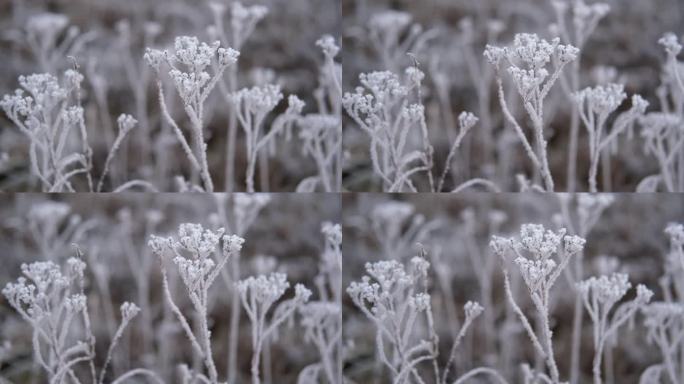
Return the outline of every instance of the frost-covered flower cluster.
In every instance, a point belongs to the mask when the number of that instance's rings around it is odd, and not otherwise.
[[[40,261],[21,265],[21,271],[24,276],[18,278],[16,283],[9,282],[2,291],[8,302],[33,329],[32,347],[36,361],[45,372],[51,382],[62,382],[68,377],[75,378],[74,368],[80,363],[89,363],[92,376],[92,383],[103,382],[114,349],[127,326],[140,310],[134,303],[126,302],[121,306],[122,320],[110,344],[108,354],[97,381],[94,363],[95,355],[95,340],[88,311],[88,299],[85,293],[85,275],[86,265],[79,250],[78,257],[70,257],[63,268],[51,261]],[[76,328],[81,328],[77,333]]]

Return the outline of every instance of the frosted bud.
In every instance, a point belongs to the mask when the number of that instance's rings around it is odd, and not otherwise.
[[[680,246],[684,245],[684,225],[679,223],[669,223],[666,228],[665,232],[670,238],[672,244],[676,246]]]
[[[584,248],[586,240],[578,236],[573,235],[569,235],[564,237],[564,246],[565,252],[571,255],[581,252]]]
[[[238,252],[242,249],[245,239],[236,235],[223,235],[223,248],[224,252],[227,252],[233,254]]]
[[[217,52],[218,54],[218,59],[219,65],[224,66],[229,66],[235,64],[240,56],[240,52],[232,48],[218,48]]]
[[[340,224],[335,224],[328,222],[324,222],[321,227],[321,231],[325,236],[327,241],[328,241],[332,244],[337,246],[341,245],[342,241],[342,230]]]
[[[478,317],[484,310],[484,308],[477,302],[472,301],[468,301],[464,306],[464,310],[466,315],[466,320],[471,320],[471,321]]]
[[[557,50],[558,59],[559,59],[561,63],[567,63],[575,60],[577,57],[580,51],[579,49],[571,45],[558,45]]]
[[[325,55],[332,58],[336,56],[339,52],[340,48],[336,45],[335,40],[331,35],[326,35],[322,36],[319,40],[316,41],[316,46],[320,47]]]
[[[682,45],[678,41],[677,37],[674,33],[668,32],[661,38],[658,41],[659,44],[664,47],[667,53],[674,56],[678,55],[682,49]]]
[[[637,295],[636,300],[641,303],[644,304],[650,302],[650,301],[654,294],[653,291],[652,291],[645,286],[641,284],[640,283],[637,287]]]
[[[637,94],[636,94],[632,96],[632,110],[639,114],[644,114],[646,110],[649,105],[649,103],[639,95]]]
[[[506,53],[506,49],[504,48],[488,45],[487,45],[484,52],[484,55],[488,62],[493,65],[498,66],[501,60],[505,57]]]
[[[298,96],[294,95],[289,95],[288,98],[288,107],[286,111],[286,114],[297,115],[301,114],[302,110],[305,106],[305,102],[301,100]]]
[[[302,284],[296,284],[295,287],[295,301],[297,301],[303,303],[307,302],[312,294],[312,292]]]
[[[458,118],[460,129],[464,132],[466,132],[474,126],[478,121],[479,120],[473,113],[463,111],[458,117]]]
[[[161,65],[164,61],[166,57],[166,52],[156,49],[146,48],[146,52],[143,56],[148,65],[157,71],[159,71]]]
[[[122,322],[127,322],[134,318],[140,311],[140,308],[134,303],[129,302],[125,302],[121,305],[120,309],[122,316]]]
[[[130,115],[126,114],[122,114],[118,117],[117,121],[120,133],[124,134],[128,132],[133,128],[134,128],[137,123],[137,120]]]

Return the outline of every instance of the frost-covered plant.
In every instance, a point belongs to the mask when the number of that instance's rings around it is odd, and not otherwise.
[[[457,350],[460,344],[473,322],[485,310],[479,303],[470,301],[464,305],[465,319],[453,342],[447,362],[442,373],[437,363],[439,351],[439,339],[436,333],[431,301],[431,295],[427,292],[429,263],[422,255],[411,258],[408,268],[398,261],[382,261],[365,264],[366,274],[358,281],[351,282],[346,290],[353,302],[369,320],[373,322],[376,332],[376,351],[381,362],[390,371],[394,383],[425,383],[418,370],[418,365],[430,361],[435,383],[448,384],[450,368],[455,363]],[[505,383],[499,374],[490,368],[480,367],[472,370],[457,379],[454,383],[463,383],[472,377],[482,374],[492,376]]]
[[[124,302],[121,307],[121,322],[115,336],[111,341],[105,362],[98,376],[95,369],[95,343],[85,290],[85,277],[86,263],[82,261],[82,253],[78,251],[78,257],[69,258],[63,268],[49,260],[20,265],[23,276],[17,279],[16,283],[9,282],[2,291],[8,302],[33,329],[32,343],[35,360],[48,376],[50,383],[54,384],[67,382],[103,384],[112,353],[129,323],[139,313],[139,309],[134,303]],[[90,377],[86,382],[77,376],[75,369],[79,364],[87,364]],[[137,369],[126,373],[129,377],[135,375],[144,375],[157,379],[155,372],[143,369]],[[73,332],[77,323],[84,328],[82,333]]]
[[[353,93],[348,92],[343,96],[342,103],[347,113],[354,121],[371,139],[370,152],[374,173],[381,178],[384,192],[400,192],[406,190],[417,193],[418,188],[411,179],[416,174],[425,172],[428,178],[429,192],[439,192],[444,182],[451,160],[466,134],[477,122],[477,118],[471,113],[462,113],[459,117],[460,132],[452,145],[440,179],[435,183],[433,172],[434,165],[433,160],[434,149],[429,140],[429,135],[420,88],[425,75],[416,65],[406,69],[404,79],[389,71],[379,71],[368,73],[363,73],[358,77],[363,87],[357,87]],[[412,101],[414,91],[417,95],[417,101]],[[474,183],[489,184],[480,180]]]
[[[488,61],[495,67],[499,99],[499,103],[506,119],[513,127],[527,154],[537,171],[543,179],[544,189],[548,192],[554,191],[554,183],[549,166],[547,151],[547,143],[544,133],[544,101],[552,87],[559,78],[566,65],[576,59],[579,52],[577,48],[571,45],[560,44],[560,38],[555,38],[550,42],[541,38],[537,34],[516,34],[512,46],[503,48],[490,45],[486,47],[484,54]],[[505,98],[502,73],[505,68],[508,72],[520,98],[525,111],[532,123],[532,128],[534,144],[534,149],[524,132],[522,127],[510,111]],[[547,69],[551,62],[551,71]]]
[[[179,226],[177,238],[171,237],[164,238],[153,235],[148,244],[154,253],[160,258],[162,274],[164,294],[171,308],[178,319],[195,352],[199,355],[205,365],[208,375],[205,379],[212,383],[218,383],[218,375],[212,354],[211,333],[209,328],[208,307],[208,295],[209,289],[222,270],[231,256],[235,256],[240,252],[244,239],[235,235],[224,235],[223,227],[215,231],[203,228],[201,224],[184,223]],[[193,307],[194,315],[198,323],[193,330],[186,317],[175,303],[169,287],[166,264],[169,259],[175,264]],[[217,250],[221,243],[221,251]],[[202,377],[202,373],[197,374]]]
[[[342,304],[341,292],[342,286],[342,255],[341,251],[342,237],[341,225],[325,222],[322,226],[321,231],[325,237],[325,247],[319,265],[319,273],[316,277],[315,281],[319,296],[319,300],[306,303],[299,308],[299,312],[302,318],[301,324],[305,331],[305,339],[316,347],[321,357],[320,363],[317,363],[302,370],[301,379],[303,374],[309,375],[312,381],[318,383],[319,371],[322,371],[328,383],[333,384],[342,384]]]
[[[251,323],[252,332],[251,336],[253,349],[251,365],[252,384],[261,384],[260,373],[260,360],[264,344],[269,339],[282,323],[292,316],[295,311],[308,301],[311,295],[311,291],[301,284],[296,284],[294,297],[280,303],[271,311],[275,303],[280,300],[290,285],[285,274],[276,272],[269,275],[260,275],[256,277],[251,276],[236,283],[236,287],[239,293],[243,307]],[[267,315],[272,312],[271,316]]]
[[[241,50],[246,41],[252,34],[258,22],[265,18],[268,13],[268,8],[261,5],[245,6],[238,1],[230,2],[230,12],[229,27],[227,31],[224,21],[224,16],[227,6],[221,2],[210,2],[209,5],[213,13],[215,30],[223,45],[232,46],[237,50]],[[224,99],[231,109],[228,118],[226,148],[225,177],[225,191],[230,192],[234,191],[235,168],[235,155],[237,132],[237,118],[231,98],[232,94],[237,91],[238,83],[238,63],[227,68],[227,81],[220,81],[219,86]]]
[[[592,277],[577,284],[577,288],[594,326],[593,336],[595,352],[593,362],[593,378],[595,384],[602,384],[601,366],[606,342],[617,334],[618,329],[634,316],[637,311],[645,306],[651,299],[653,292],[640,283],[636,289],[637,293],[634,299],[620,305],[613,311],[616,304],[621,301],[631,286],[627,275],[622,273],[614,273],[608,276]]]
[[[159,94],[159,102],[163,117],[172,128],[192,166],[201,176],[204,191],[212,192],[214,188],[207,161],[207,144],[204,138],[204,105],[212,90],[220,80],[226,68],[235,64],[239,56],[239,52],[231,48],[220,47],[220,42],[216,41],[210,44],[200,43],[197,37],[187,36],[180,36],[175,39],[173,51],[152,49],[147,48],[144,58],[154,70],[157,76],[157,83]],[[183,108],[190,122],[189,130],[191,135],[193,149],[189,145],[185,135],[169,112],[164,94],[162,79],[162,73],[166,73],[170,77],[183,104]],[[212,66],[212,74],[207,70]]]
[[[87,174],[91,185],[90,172],[92,167],[91,150],[88,144],[82,108],[78,96],[83,76],[75,70],[66,70],[61,81],[51,74],[36,74],[18,77],[21,88],[16,90],[13,95],[5,95],[0,104],[9,118],[20,131],[30,139],[29,155],[32,174],[40,180],[43,191],[57,192],[74,190],[70,181],[71,178],[79,174]],[[77,149],[69,147],[69,139],[73,130],[78,130],[82,147]]]
[[[438,340],[434,328],[430,298],[426,290],[429,263],[421,257],[413,257],[408,271],[401,262],[392,260],[366,264],[365,268],[368,275],[362,277],[361,281],[351,283],[346,290],[353,302],[374,325],[376,329],[376,351],[380,360],[391,373],[394,383],[422,382],[416,366],[422,362],[434,360],[438,354],[437,345]],[[427,323],[427,335],[415,335],[415,328],[420,318]]]
[[[558,31],[563,43],[570,44],[578,48],[577,59],[572,62],[568,71],[568,79],[561,78],[561,83],[568,98],[572,100],[572,94],[578,91],[582,82],[580,67],[583,49],[590,37],[595,31],[599,23],[610,11],[610,6],[602,1],[588,4],[583,0],[574,0],[569,2],[558,0],[551,0],[556,16],[556,24],[550,28]],[[575,192],[579,128],[579,112],[577,106],[573,105],[570,123],[567,174],[567,192]]]
[[[340,50],[332,36],[326,34],[315,43],[322,50],[326,60],[320,70],[319,87],[315,92],[316,101],[319,113],[305,115],[298,120],[297,124],[300,128],[299,136],[303,143],[303,153],[313,158],[318,170],[318,175],[304,179],[297,187],[297,191],[302,192],[315,190],[316,185],[320,184],[325,192],[340,191],[342,176],[342,147],[341,104],[341,65],[337,64],[334,59]]]
[[[550,293],[553,286],[569,262],[572,256],[582,251],[586,240],[576,235],[566,235],[566,229],[561,229],[555,232],[545,229],[543,225],[533,224],[526,224],[521,227],[519,239],[494,236],[490,243],[491,248],[502,260],[505,290],[508,302],[513,308],[523,325],[538,355],[543,358],[550,375],[547,379],[554,383],[560,383],[560,375],[554,354],[549,316],[551,299]],[[509,254],[515,255],[513,262],[516,266],[526,285],[540,323],[537,327],[542,335],[537,334],[526,316],[516,302],[510,286],[510,262],[508,258]],[[523,256],[525,250],[531,257]]]
[[[681,346],[684,339],[684,305],[680,302],[675,303],[671,302],[654,302],[642,308],[642,313],[645,317],[644,324],[647,329],[647,339],[658,347],[662,356],[663,362],[655,367],[658,372],[659,378],[664,370],[669,383],[677,383],[681,382],[681,358],[682,350]]]
[[[574,98],[579,107],[579,114],[588,133],[590,164],[588,180],[590,192],[597,192],[597,184],[596,179],[600,157],[608,147],[615,144],[618,136],[633,125],[644,113],[649,104],[640,95],[633,95],[631,101],[631,108],[617,116],[613,122],[609,133],[604,132],[608,118],[623,102],[626,98],[623,84],[610,84],[586,88],[574,94]]]
[[[137,125],[138,121],[130,115],[122,114],[117,118],[118,129],[118,133],[104,164],[104,169],[97,184],[96,192],[101,192],[104,181],[104,179],[109,171],[110,164],[126,135]]]
[[[582,193],[574,196],[563,194],[558,194],[561,211],[559,227],[567,227],[569,234],[575,234],[585,239],[596,225],[604,212],[613,204],[615,197],[610,194],[592,194]],[[570,383],[576,383],[578,379],[582,338],[581,333],[583,321],[583,305],[581,296],[577,294],[574,305],[570,373]],[[573,259],[571,265],[566,271],[571,283],[580,283],[584,278],[584,252],[579,252]]]
[[[658,162],[659,173],[645,178],[640,182],[637,188],[637,192],[656,192],[661,185],[666,192],[679,192],[684,191],[684,130],[682,130],[682,121],[684,121],[684,89],[682,65],[677,58],[682,48],[676,36],[671,33],[666,33],[658,42],[665,50],[667,54],[667,61],[661,76],[662,82],[657,91],[660,107],[659,111],[648,113],[640,119],[641,135],[644,141],[644,150],[646,154],[654,156]]]
[[[663,361],[647,368],[641,375],[640,383],[647,384],[664,382],[663,376],[667,378],[666,383],[676,383],[682,380],[684,365],[684,308],[684,252],[681,247],[684,242],[684,227],[678,223],[669,223],[664,232],[670,239],[670,250],[665,256],[664,269],[665,273],[659,281],[663,294],[663,300],[651,303],[640,310],[644,317],[644,325],[647,330],[647,340],[659,349]]]
[[[218,218],[223,227],[239,236],[244,236],[257,218],[262,209],[271,202],[271,197],[267,194],[258,193],[254,194],[240,193],[228,194],[216,194]],[[221,273],[222,278],[226,286],[231,291],[230,326],[229,324],[227,376],[229,383],[235,381],[238,369],[237,355],[238,351],[238,337],[240,321],[240,293],[233,284],[241,279],[240,252],[230,258],[228,270]]]
[[[245,177],[247,192],[254,192],[254,177],[258,152],[264,147],[273,141],[278,134],[291,125],[298,119],[304,106],[304,102],[295,95],[288,96],[288,106],[285,112],[276,116],[266,133],[262,132],[266,118],[284,98],[279,85],[267,84],[262,86],[258,85],[250,88],[243,88],[231,95],[231,101],[236,112],[238,121],[244,132],[247,157],[247,167]]]
[[[85,174],[89,191],[101,191],[103,183],[115,154],[128,132],[135,126],[136,120],[130,115],[122,114],[119,118],[119,133],[107,157],[104,168],[96,188],[93,184],[92,175],[93,162],[92,157],[92,149],[89,145],[83,110],[80,98],[83,75],[72,69],[65,71],[61,80],[50,74],[35,74],[19,77],[19,83],[22,88],[15,90],[14,95],[4,95],[0,105],[14,125],[30,140],[29,153],[31,172],[40,181],[43,192],[74,192],[75,188],[72,183],[72,179],[79,174]],[[115,189],[124,190],[136,184],[149,184],[138,180],[133,180]],[[77,132],[79,146],[73,147],[73,133]]]
[[[652,154],[657,160],[660,172],[657,176],[650,176],[641,182],[637,191],[647,192],[656,190],[658,184],[663,184],[666,192],[678,192],[683,190],[684,184],[682,173],[684,164],[681,159],[684,148],[684,132],[681,127],[683,120],[682,116],[673,113],[653,112],[647,114],[640,119],[642,130],[641,135],[644,140],[644,146],[646,154]],[[649,183],[654,183],[654,187],[650,187]]]

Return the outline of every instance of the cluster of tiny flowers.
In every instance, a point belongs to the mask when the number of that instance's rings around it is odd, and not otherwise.
[[[576,93],[575,98],[576,102],[581,105],[586,102],[588,108],[591,113],[595,113],[601,115],[608,115],[617,109],[627,97],[622,84],[608,84],[604,86],[600,85],[593,88],[589,87]]]
[[[140,311],[141,309],[134,303],[129,302],[125,302],[120,306],[120,310],[122,317],[122,322],[127,322],[134,318]]]
[[[541,69],[549,63],[553,55],[557,55],[562,64],[575,60],[579,52],[577,48],[570,45],[564,45],[560,44],[560,40],[556,38],[549,42],[535,34],[522,33],[515,35],[512,47],[501,48],[488,45],[485,50],[485,56],[491,64],[498,65],[502,59],[506,58],[509,62],[515,66],[519,62],[529,69],[537,70]],[[539,77],[538,71],[532,71],[536,77]]]
[[[521,226],[520,235],[520,242],[524,248],[530,252],[538,258],[547,258],[552,254],[556,252],[560,244],[562,238],[565,233],[564,229],[559,230],[558,233],[545,229],[543,225],[535,224],[525,224]]]
[[[388,261],[381,261],[373,263],[366,263],[365,268],[367,273],[379,283],[383,290],[388,291],[395,285],[400,286],[406,286],[413,283],[413,279],[405,270],[404,266],[400,262],[393,260]]]
[[[329,222],[325,222],[322,224],[321,231],[325,237],[328,242],[336,246],[340,246],[342,242],[342,230],[340,225]]]
[[[233,102],[238,105],[243,105],[245,110],[254,114],[262,114],[264,115],[270,112],[276,107],[283,97],[280,86],[271,84],[266,84],[262,86],[256,86],[249,88],[245,88],[238,91],[233,95]]]
[[[627,292],[631,288],[631,284],[628,279],[628,275],[623,273],[614,273],[609,276],[591,277],[584,281],[577,283],[577,287],[582,296],[593,298],[602,304],[612,305],[622,299]]]
[[[639,120],[643,128],[641,135],[648,139],[657,137],[668,133],[668,131],[674,130],[678,130],[681,125],[682,120],[681,116],[673,113],[656,112],[652,112],[642,116]]]
[[[180,96],[184,100],[189,100],[198,93],[198,90],[202,89],[209,81],[211,77],[207,72],[191,73],[187,73],[176,69],[169,70],[169,76],[173,79],[175,86]]]
[[[329,35],[325,35],[316,41],[316,46],[320,47],[325,55],[330,57],[334,57],[340,52],[340,47],[336,45],[335,39]]]
[[[289,95],[288,98],[288,107],[286,110],[286,114],[291,115],[300,115],[305,105],[305,102],[295,95]]]
[[[225,230],[221,227],[215,231],[208,229],[204,229],[202,224],[184,223],[179,226],[178,234],[179,236],[179,242],[176,243],[176,247],[181,247],[195,255],[203,258],[215,251],[218,244]]]
[[[479,120],[473,113],[469,112],[461,112],[458,117],[459,125],[460,128],[462,132],[465,132],[472,128],[478,121]]]
[[[251,294],[251,295],[258,303],[273,303],[279,299],[290,286],[286,275],[282,273],[272,273],[269,275],[260,275],[256,277],[252,276],[249,277],[236,283],[236,286],[239,292],[243,295]]]
[[[537,258],[545,259],[557,252],[562,240],[565,252],[572,255],[580,252],[583,248],[586,241],[578,236],[569,235],[565,235],[566,230],[562,228],[556,232],[549,230],[545,230],[544,225],[532,224],[525,224],[521,226],[520,237],[520,243],[522,247],[531,253]]]
[[[372,125],[373,120],[370,116],[371,116],[378,111],[380,107],[379,103],[375,102],[375,97],[370,94],[364,94],[364,87],[356,87],[354,93],[346,92],[343,97],[342,102],[343,107],[353,116],[361,114],[369,115],[368,119],[365,120],[367,124]]]
[[[654,302],[642,307],[642,313],[645,318],[644,323],[648,329],[654,329],[660,327],[666,327],[674,324],[684,316],[684,305],[679,303],[667,302]]]
[[[301,306],[299,310],[302,317],[301,324],[304,328],[309,329],[320,325],[337,321],[341,315],[341,309],[339,305],[331,302],[319,301],[314,301]]]
[[[135,118],[128,114],[122,114],[118,117],[117,121],[120,133],[126,133],[133,129],[138,122]]]
[[[663,37],[659,39],[658,43],[665,48],[667,53],[673,56],[677,56],[682,50],[682,46],[679,42],[675,34],[673,33],[666,33]]]
[[[201,71],[210,64],[220,45],[220,42],[216,41],[210,44],[200,43],[197,37],[191,36],[180,36],[175,39],[174,46],[174,52],[172,59],[188,66],[197,72]]]
[[[228,253],[233,254],[240,252],[245,241],[245,239],[239,236],[235,235],[223,235],[223,250]]]
[[[533,291],[537,289],[543,281],[546,281],[547,277],[551,274],[557,265],[555,261],[551,259],[544,259],[530,260],[523,257],[517,257],[514,261],[519,268],[522,276],[527,286]]]
[[[408,273],[402,264],[394,260],[368,263],[364,266],[368,275],[364,275],[360,282],[353,282],[348,286],[347,291],[355,304],[365,310],[368,302],[372,315],[382,319],[393,310],[393,300],[407,293],[407,289],[412,286],[418,278],[424,277],[427,272],[426,267],[430,266],[423,258],[415,257],[411,262],[413,269],[413,273]],[[426,310],[429,306],[429,295],[419,293],[405,298],[417,311]]]
[[[666,227],[665,232],[670,238],[672,245],[680,247],[684,244],[684,225],[679,223],[671,223]]]
[[[478,317],[484,311],[484,307],[483,307],[477,302],[471,301],[467,301],[465,305],[464,306],[464,310],[466,317],[466,321],[471,320],[471,321]]]
[[[338,117],[326,114],[308,114],[298,119],[298,124],[301,128],[298,136],[304,141],[305,145],[314,143],[316,139],[330,134],[334,134],[338,129],[340,125],[340,121]]]
[[[179,273],[184,283],[192,293],[193,292],[198,289],[201,282],[206,280],[207,275],[208,276],[215,266],[215,262],[211,258],[188,259],[184,257],[178,256],[173,259],[173,262],[177,265]]]
[[[18,278],[16,283],[10,282],[3,288],[2,292],[11,306],[21,313],[24,313],[32,319],[40,319],[52,310],[48,303],[51,297],[59,294],[75,280],[82,278],[85,265],[82,261],[71,257],[67,262],[67,275],[63,274],[59,266],[50,261],[42,262],[36,262],[21,265],[21,270],[24,276]],[[75,295],[67,298],[67,304],[76,311],[85,306],[85,298]]]
[[[390,98],[396,98],[406,96],[408,93],[408,88],[402,84],[398,76],[392,72],[386,71],[376,71],[368,73],[363,73],[359,75],[360,83],[369,90],[378,101],[383,102]]]

